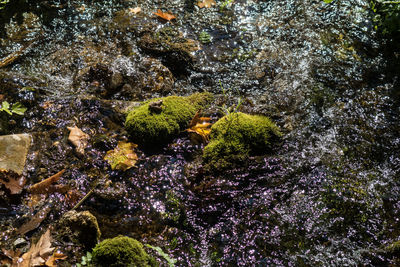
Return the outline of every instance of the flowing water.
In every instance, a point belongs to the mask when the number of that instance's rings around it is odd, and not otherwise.
[[[26,175],[31,184],[62,169],[68,169],[61,181],[72,186],[83,197],[97,182],[101,184],[78,209],[90,211],[98,218],[103,239],[122,234],[161,248],[182,266],[395,266],[399,259],[387,247],[399,239],[399,162],[398,54],[389,49],[390,44],[375,33],[367,0],[337,0],[330,4],[315,0],[295,1],[219,1],[211,8],[198,8],[195,1],[41,1],[17,6],[12,1],[2,12],[1,21],[4,25],[1,42],[0,58],[15,54],[17,59],[2,68],[0,93],[12,102],[20,101],[29,108],[23,118],[17,119],[2,134],[26,132],[35,133],[36,143],[29,154]],[[254,156],[241,166],[221,174],[204,173],[199,158],[202,148],[191,144],[184,134],[159,151],[140,151],[137,167],[126,171],[111,171],[103,159],[105,153],[116,145],[116,141],[129,139],[123,128],[124,117],[117,110],[129,101],[137,101],[170,94],[186,95],[197,91],[210,91],[219,96],[216,105],[234,105],[241,96],[244,100],[240,110],[271,116],[285,134],[273,150],[262,156]],[[29,196],[6,200],[3,193],[1,246],[9,247],[17,237],[12,230],[22,224],[29,209],[26,202]],[[67,126],[77,125],[91,136],[91,143],[84,157],[76,155],[67,141]],[[51,211],[40,227],[44,229],[72,207],[61,194],[56,193],[38,206],[50,205]],[[178,38],[177,44],[193,39],[197,49],[177,48],[173,50],[151,47],[143,38],[152,32],[168,41]],[[57,240],[59,248],[69,255],[64,266],[78,262],[83,252],[72,244]],[[161,21],[153,14],[158,8],[172,13],[178,18],[170,22]],[[207,112],[214,118],[222,115],[213,106]],[[198,36],[205,31],[210,41],[201,43]],[[136,14],[128,8],[141,7],[142,11]]]

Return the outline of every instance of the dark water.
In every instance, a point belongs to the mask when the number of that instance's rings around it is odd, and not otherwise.
[[[14,17],[3,15],[5,25],[0,54],[3,58],[23,47],[30,45],[17,60],[2,69],[2,93],[11,100],[23,102],[29,109],[24,118],[16,121],[15,127],[7,132],[31,132],[37,134],[37,154],[30,155],[27,176],[31,184],[63,168],[68,169],[62,180],[84,195],[97,182],[101,184],[79,210],[89,210],[98,218],[103,239],[123,234],[161,248],[182,266],[381,266],[396,265],[397,257],[385,248],[399,239],[399,127],[397,54],[389,49],[390,42],[382,39],[374,30],[367,1],[335,1],[329,5],[321,1],[236,1],[223,8],[220,0],[214,8],[197,8],[194,1],[139,1],[65,2],[49,1],[24,5],[24,9],[16,10],[10,5],[0,12]],[[244,98],[243,111],[268,115],[279,125],[284,135],[274,149],[263,156],[253,157],[236,168],[222,174],[205,173],[200,162],[201,147],[193,146],[184,134],[159,152],[140,151],[137,167],[124,172],[111,171],[103,159],[104,154],[115,146],[117,141],[129,138],[123,129],[124,116],[114,110],[127,100],[139,101],[150,97],[172,94],[184,95],[199,91],[222,93],[220,82],[226,91],[214,105],[235,104],[239,96]],[[183,38],[197,40],[200,32],[208,32],[212,43],[199,44],[201,49],[191,52],[194,61],[183,61],[184,67],[174,65],[169,54],[152,52],[140,46],[140,40],[147,32],[160,32],[169,27]],[[25,201],[30,196],[26,195],[6,204],[2,229],[1,243],[8,247],[17,237],[12,231],[28,211]],[[78,157],[66,140],[68,133],[66,127],[75,124],[91,135],[91,143],[84,158]],[[49,217],[40,225],[43,229],[71,208],[62,195],[54,194],[41,205],[53,205]],[[103,75],[122,74],[125,83],[137,89],[133,95],[110,89]],[[73,245],[60,242],[59,246],[70,254],[66,265],[78,262],[82,252]],[[159,7],[178,16],[176,21],[167,23],[159,21],[153,14]],[[91,81],[83,78],[88,69],[100,63],[106,67],[98,69]],[[137,15],[120,12],[139,5],[143,11]],[[207,112],[215,117],[221,116],[213,106]],[[27,86],[37,88],[33,94],[20,89]]]

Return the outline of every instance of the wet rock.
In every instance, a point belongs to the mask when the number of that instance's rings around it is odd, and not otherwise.
[[[90,249],[94,247],[98,242],[101,234],[96,217],[88,211],[78,212],[74,210],[64,213],[64,215],[57,224],[58,228],[58,238],[65,242],[70,242],[84,246],[86,249]]]
[[[115,90],[123,85],[123,79],[124,79],[121,73],[117,72],[114,72],[111,76],[110,80],[110,84],[109,85],[110,89],[114,91]]]
[[[15,134],[11,135],[0,136],[0,153],[1,157],[0,164],[0,169],[11,170],[21,175],[24,169],[27,155],[31,142],[31,135],[27,134]]]
[[[150,18],[146,16],[146,14],[142,12],[136,13],[131,12],[131,9],[124,9],[126,10],[121,10],[115,13],[113,20],[109,27],[114,36],[121,36],[127,34],[132,34],[136,36],[140,35],[146,32],[150,31],[157,26],[153,24],[149,20]]]
[[[179,76],[187,74],[188,69],[192,66],[195,60],[192,52],[199,50],[200,46],[198,42],[194,40],[183,37],[182,33],[170,27],[165,27],[155,32],[145,33],[138,42],[138,46],[144,51],[152,55],[160,57],[163,64],[168,67],[175,76]]]
[[[148,58],[142,61],[141,71],[144,73],[139,75],[137,87],[141,88],[141,92],[146,95],[148,94],[148,97],[155,93],[158,93],[162,95],[165,95],[169,93],[173,90],[174,86],[175,79],[171,71],[158,60],[153,58]]]

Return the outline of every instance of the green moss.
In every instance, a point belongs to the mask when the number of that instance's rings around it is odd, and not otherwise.
[[[130,266],[134,267],[138,266],[142,267],[149,266],[156,266],[153,259],[147,254],[143,248],[143,245],[138,241],[132,238],[123,236],[119,236],[114,238],[105,240],[100,243],[93,249],[92,257],[92,262],[94,266],[105,267],[123,267]]]
[[[129,112],[125,124],[127,130],[131,136],[133,141],[134,142],[144,146],[167,143],[169,141],[187,127],[188,124],[198,109],[204,106],[211,98],[211,94],[207,93],[197,93],[187,97],[173,96],[149,100],[137,108]],[[155,111],[148,107],[157,100],[162,100],[161,109],[160,111]]]
[[[208,166],[218,169],[223,169],[229,167],[232,163],[246,159],[250,155],[264,153],[270,146],[270,141],[271,137],[275,137],[282,136],[277,126],[268,118],[264,116],[244,114],[245,113],[232,113],[218,120],[211,128],[210,143],[204,148],[203,157]]]

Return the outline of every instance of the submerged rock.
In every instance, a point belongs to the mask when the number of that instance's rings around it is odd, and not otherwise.
[[[277,126],[267,117],[259,115],[251,115],[239,112],[237,113],[232,113],[218,120],[211,128],[210,143],[204,148],[203,157],[206,163],[211,167],[217,169],[223,169],[228,167],[235,162],[243,160],[252,154],[265,154],[271,146],[271,138],[282,136]]]
[[[76,244],[81,245],[88,249],[92,248],[96,245],[99,240],[101,234],[96,217],[88,211],[78,212],[73,210],[66,213],[60,220],[58,224],[58,236],[63,240]]]
[[[110,239],[106,239],[97,245],[93,250],[93,256],[92,261],[94,266],[105,267],[139,266],[157,266],[155,260],[149,256],[143,248],[143,245],[138,241],[132,238],[124,236],[120,236]]]
[[[139,107],[129,112],[125,124],[126,128],[130,134],[134,142],[140,145],[147,146],[157,144],[163,144],[169,141],[186,127],[198,109],[208,102],[212,95],[208,93],[198,93],[187,97],[171,96],[160,99],[153,99],[146,102]]]
[[[200,45],[197,41],[183,37],[182,33],[170,27],[165,27],[155,32],[145,33],[138,43],[139,47],[146,52],[153,55],[162,57],[161,58],[162,63],[170,69],[172,73],[178,76],[187,72],[187,69],[193,64],[194,60],[193,54],[191,53],[200,49]]]

